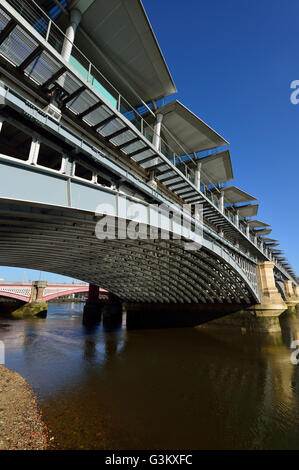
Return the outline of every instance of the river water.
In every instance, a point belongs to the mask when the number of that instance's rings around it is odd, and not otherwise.
[[[299,449],[299,366],[291,363],[291,341],[299,337],[299,315],[281,317],[282,334],[266,335],[229,328],[215,328],[211,327],[145,330],[126,330],[125,319],[118,329],[110,331],[101,326],[93,330],[87,329],[82,325],[82,304],[58,304],[50,303],[47,319],[13,320],[1,318],[0,323],[0,339],[4,341],[6,350],[6,366],[19,372],[26,378],[36,392],[46,422],[53,432],[60,448],[69,449]]]

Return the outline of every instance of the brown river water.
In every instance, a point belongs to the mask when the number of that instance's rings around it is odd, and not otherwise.
[[[228,327],[215,329],[211,327],[143,330],[127,330],[124,323],[111,332],[101,325],[91,331],[82,325],[82,304],[58,304],[50,303],[47,319],[13,320],[0,318],[0,339],[5,343],[7,368],[16,370],[26,378],[36,393],[46,422],[52,431],[60,447],[66,449],[299,449],[299,366],[291,363],[291,341],[299,337],[299,314],[280,317],[282,333],[269,335],[243,331]]]

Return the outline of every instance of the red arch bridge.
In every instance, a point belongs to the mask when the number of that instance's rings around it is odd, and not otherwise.
[[[89,283],[47,283],[43,281],[37,281],[46,284],[42,290],[42,300],[47,301],[64,296],[73,294],[82,293],[88,293],[89,287]],[[0,282],[0,297],[6,297],[14,299],[23,301],[27,303],[32,299],[33,288],[36,283],[14,282]],[[105,290],[100,289],[101,293]]]

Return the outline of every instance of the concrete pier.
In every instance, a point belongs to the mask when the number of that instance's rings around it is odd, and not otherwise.
[[[129,303],[126,305],[127,317],[127,329],[155,328],[168,328],[193,327],[238,311],[243,307],[238,304],[178,304],[156,303]]]
[[[243,306],[239,304],[155,304],[128,304],[127,309],[127,328],[142,328],[195,326],[215,320],[220,324],[229,324],[237,327],[272,333],[281,331],[278,316],[288,309],[288,304],[284,301],[275,284],[274,271],[274,262],[263,262],[258,265],[257,270],[258,285],[261,302],[250,307]]]
[[[127,329],[175,328],[205,326],[208,327],[234,328],[249,331],[257,331],[263,333],[276,333],[281,331],[279,321],[279,316],[255,315],[254,311],[247,310],[246,307],[239,304],[145,304],[129,303],[126,308],[127,314]]]
[[[253,306],[248,309],[256,316],[259,317],[277,317],[283,312],[287,309],[287,305],[284,301],[275,284],[274,271],[274,262],[263,262],[258,264],[257,269],[257,279],[261,302]]]
[[[88,325],[100,322],[101,320],[101,313],[102,305],[99,299],[99,286],[92,284],[89,285],[88,297],[87,301],[84,307],[83,316],[83,324]]]
[[[104,328],[109,329],[114,329],[120,326],[122,321],[122,304],[120,299],[115,295],[109,292],[108,297],[108,302],[103,305],[102,310],[103,324]]]
[[[13,311],[11,315],[16,318],[21,318],[33,316],[38,316],[45,317],[47,314],[47,307],[48,309],[47,303],[43,299],[43,292],[47,285],[47,281],[33,281],[32,284],[30,299],[28,303],[26,303],[15,311]]]
[[[289,308],[296,309],[296,305],[298,305],[299,303],[299,286],[293,286],[293,282],[291,280],[287,280],[284,282],[286,297],[286,303],[288,307]]]

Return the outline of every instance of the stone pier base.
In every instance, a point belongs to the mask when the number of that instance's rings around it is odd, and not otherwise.
[[[256,304],[249,309],[255,317],[259,318],[260,317],[278,317],[288,308],[287,304],[282,301],[280,302],[282,303],[266,303]]]
[[[99,299],[99,286],[92,284],[89,285],[88,299],[84,307],[83,314],[83,318],[82,320],[84,325],[88,326],[93,325],[101,321],[101,316],[102,304]]]
[[[109,292],[108,297],[107,303],[104,304],[102,312],[103,314],[103,327],[108,330],[112,330],[116,329],[120,327],[122,323],[122,303],[119,297]]]
[[[253,306],[249,309],[252,314],[257,318],[274,318],[279,316],[287,309],[287,305],[284,301],[276,286],[275,282],[274,273],[274,262],[262,262],[257,267],[257,273],[258,287],[260,295],[260,303]]]
[[[242,332],[243,333],[257,332],[260,333],[281,333],[281,329],[279,320],[279,316],[257,316],[247,310],[241,310],[221,318],[215,320],[210,322],[202,326],[209,328],[217,327],[222,329],[227,328],[233,328]]]
[[[299,310],[299,303],[297,302],[286,302],[287,306],[287,309],[290,311],[294,311],[295,313],[298,308]]]
[[[99,301],[94,303],[86,303],[84,307],[83,314],[83,323],[84,325],[88,325],[98,323],[101,321],[102,309],[102,305]]]
[[[128,304],[126,309],[127,311],[127,328],[132,329],[190,327],[194,327],[201,326],[206,328],[221,327],[235,328],[244,331],[255,331],[263,333],[276,333],[281,331],[278,315],[257,316],[252,312],[238,304]]]
[[[243,312],[243,320],[244,324],[243,329],[244,327],[249,331],[255,331],[269,333],[276,333],[281,332],[280,322],[279,321],[279,317],[282,311],[274,311],[274,315],[271,315],[268,309],[263,316],[260,310],[258,315],[251,315],[253,313]]]
[[[288,306],[287,310],[283,313],[286,315],[296,315],[294,314],[299,313],[299,304],[287,304]]]
[[[183,304],[149,303],[129,303],[126,305],[127,317],[127,329],[134,329],[159,328],[172,328],[191,327],[199,325],[240,310],[241,305],[233,304]]]
[[[37,317],[46,317],[47,313],[47,303],[44,301],[40,300],[36,300],[25,304],[19,308],[13,311],[11,314],[14,318]]]
[[[103,326],[106,329],[115,329],[119,327],[122,323],[122,307],[121,303],[113,303],[109,304],[109,303],[104,305],[102,310]]]
[[[299,303],[299,295],[298,286],[294,287],[292,281],[288,280],[284,282],[285,287],[286,299],[286,303],[289,309],[296,309],[296,307]]]

